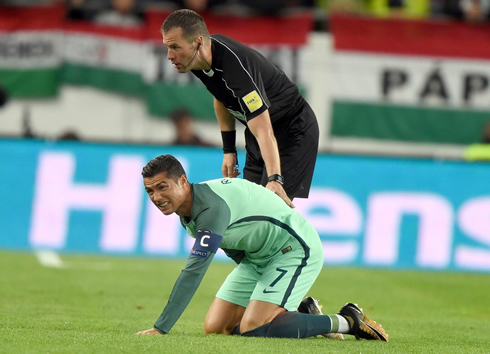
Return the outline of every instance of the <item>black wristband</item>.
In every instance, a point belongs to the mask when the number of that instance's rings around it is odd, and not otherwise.
[[[223,151],[225,154],[228,153],[235,153],[237,152],[236,147],[236,130],[232,130],[234,131],[221,131],[222,140],[223,144]]]
[[[284,177],[278,174],[274,174],[268,177],[268,182],[275,181],[281,184],[281,185],[284,184]]]

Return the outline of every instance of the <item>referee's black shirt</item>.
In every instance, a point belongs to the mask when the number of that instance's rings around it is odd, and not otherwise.
[[[224,35],[212,35],[212,71],[193,70],[192,73],[200,79],[215,98],[221,102],[238,120],[245,124],[246,122],[262,113],[268,109],[272,124],[277,125],[284,118],[295,119],[294,113],[303,106],[305,101],[300,94],[296,85],[281,71],[262,55],[255,50],[240,43]],[[288,126],[293,122],[287,121]]]

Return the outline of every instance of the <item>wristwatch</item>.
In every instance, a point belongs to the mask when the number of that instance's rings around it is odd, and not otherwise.
[[[274,174],[268,177],[268,182],[275,181],[281,184],[281,185],[284,184],[284,177],[278,174]]]

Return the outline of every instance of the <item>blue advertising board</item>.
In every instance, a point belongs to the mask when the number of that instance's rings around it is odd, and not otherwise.
[[[99,144],[75,142],[53,142],[12,139],[0,139],[0,248],[10,250],[31,250],[46,249],[60,252],[116,254],[167,257],[186,257],[193,241],[181,227],[177,215],[163,216],[149,201],[143,188],[141,169],[153,157],[163,154],[172,154],[181,161],[192,183],[221,177],[222,151],[215,148]],[[490,164],[432,160],[328,155],[319,155],[309,199],[294,199],[297,211],[313,224],[322,238],[326,264],[335,265],[438,270],[490,271]],[[244,164],[244,152],[239,152],[239,161]]]

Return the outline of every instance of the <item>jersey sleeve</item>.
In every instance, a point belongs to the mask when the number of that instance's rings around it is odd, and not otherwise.
[[[231,211],[228,205],[222,197],[215,192],[205,183],[194,185],[194,203],[196,206],[196,210],[193,209],[193,215],[195,215],[195,224],[196,230],[209,231],[223,236],[230,223],[231,217]]]
[[[223,77],[227,85],[236,97],[243,113],[247,121],[257,116],[267,110],[270,104],[266,92],[260,69],[261,62],[260,58],[254,58],[240,57],[233,55],[224,62],[224,66]]]
[[[188,305],[200,284],[222,240],[222,236],[208,232],[198,232],[195,243],[185,266],[177,280],[174,286],[166,306],[154,325],[154,328],[163,334],[168,333],[180,317]]]

